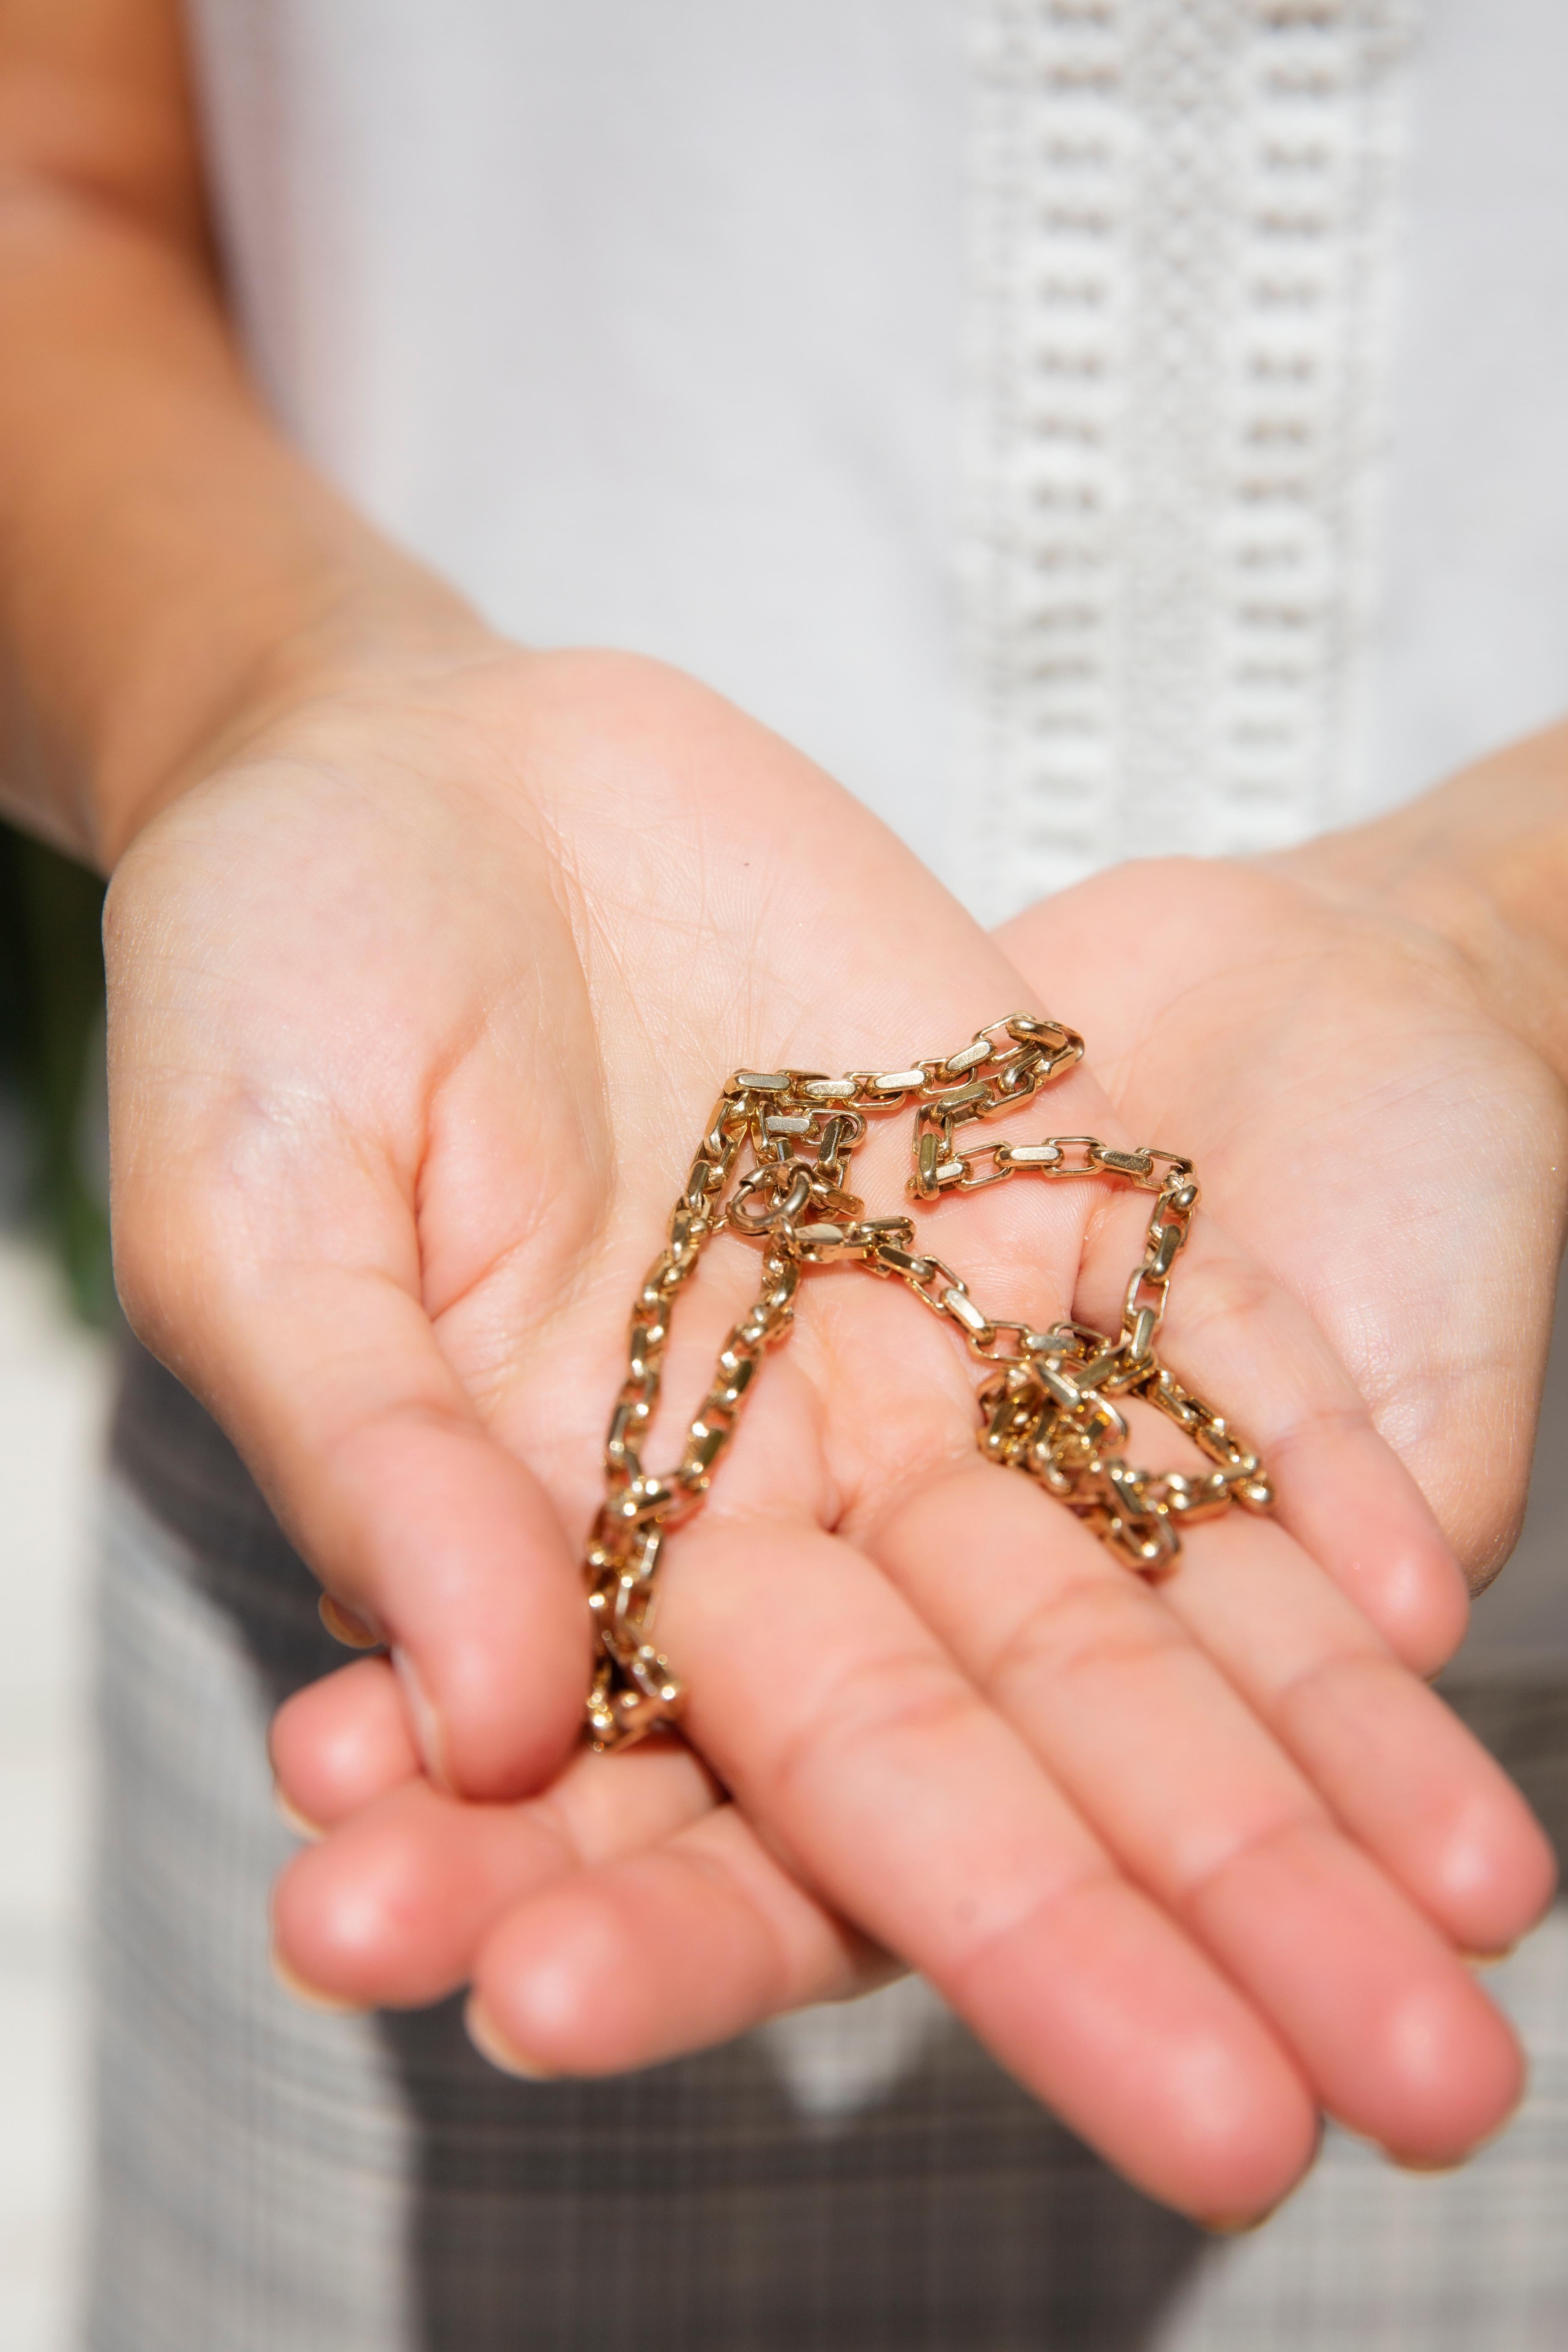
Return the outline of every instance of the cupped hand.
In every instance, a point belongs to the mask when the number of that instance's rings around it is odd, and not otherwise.
[[[227,1425],[341,1611],[392,1645],[405,1716],[435,1790],[397,1784],[313,1854],[316,1915],[377,1823],[407,1872],[345,1990],[413,1999],[472,1972],[490,2033],[539,2063],[625,2063],[731,2031],[750,2013],[856,1980],[869,1946],[923,1969],[1017,2074],[1155,2193],[1212,2215],[1266,2204],[1307,2160],[1318,2103],[1409,2156],[1454,2155],[1498,2121],[1518,2085],[1514,2046],[1452,1950],[1508,1941],[1544,1901],[1550,1865],[1523,1809],[1390,1654],[1427,1665],[1453,1641],[1463,1608],[1450,1554],[1309,1320],[1205,1219],[1184,1263],[1170,1324],[1173,1368],[1229,1407],[1279,1464],[1279,1520],[1193,1528],[1179,1575],[1151,1591],[1040,1493],[975,1458],[973,1382],[949,1332],[851,1269],[811,1280],[793,1346],[770,1365],[705,1513],[669,1548],[658,1631],[690,1685],[690,1737],[736,1804],[718,1807],[679,1758],[572,1764],[550,1801],[630,1809],[630,1824],[537,1894],[517,1888],[515,1812],[563,1762],[588,1664],[573,1544],[593,1510],[605,1408],[620,1379],[626,1311],[722,1074],[745,1062],[871,1068],[952,1049],[1018,997],[1008,961],[883,832],[797,755],[684,679],[614,656],[524,657],[478,640],[465,656],[336,677],[295,701],[148,826],[121,866],[109,909],[116,1211],[121,1276],[133,1321]],[[1016,1185],[931,1212],[930,1235],[995,1314],[1113,1321],[1142,1219],[1095,1186]],[[722,1242],[671,1343],[669,1390],[693,1402],[756,1265],[740,1242]],[[1083,1070],[1036,1103],[1027,1130],[1126,1135]],[[283,1955],[320,1984],[331,1973],[305,1899],[279,1912]],[[865,1153],[872,1209],[900,1207],[900,1153],[890,1134]],[[646,2013],[612,2033],[613,1990],[641,1972]],[[441,1910],[463,1927],[437,1967],[415,1950]],[[728,1934],[769,1965],[724,1993]]]
[[[1157,860],[1118,868],[1029,909],[999,936],[1032,986],[1096,1040],[1096,1073],[1125,1119],[1141,1132],[1178,1133],[1203,1168],[1206,1202],[1252,1257],[1302,1301],[1349,1370],[1382,1433],[1415,1475],[1476,1590],[1498,1571],[1512,1547],[1523,1511],[1568,1202],[1568,1096],[1536,1033],[1449,924],[1468,877],[1440,868],[1465,856],[1456,809],[1502,803],[1519,769],[1544,757],[1553,738],[1500,755],[1415,808],[1266,860]],[[1384,1574],[1370,1549],[1350,1584]]]

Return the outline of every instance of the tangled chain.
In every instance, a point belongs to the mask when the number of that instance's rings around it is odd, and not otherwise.
[[[1060,1024],[1019,1013],[981,1031],[958,1053],[901,1070],[833,1077],[806,1070],[736,1071],[717,1103],[672,1215],[666,1246],[645,1277],[633,1307],[627,1370],[605,1444],[606,1492],[584,1557],[598,1655],[586,1712],[592,1743],[602,1749],[632,1743],[679,1714],[682,1687],[647,1636],[657,1571],[666,1535],[700,1508],[767,1348],[787,1336],[802,1268],[845,1263],[903,1283],[922,1304],[954,1326],[993,1373],[978,1393],[985,1456],[1032,1475],[1086,1522],[1126,1566],[1152,1577],[1167,1571],[1178,1555],[1181,1525],[1240,1505],[1265,1512],[1272,1493],[1260,1462],[1219,1416],[1157,1364],[1153,1352],[1172,1273],[1200,1198],[1192,1161],[1156,1146],[1128,1152],[1085,1135],[959,1149],[960,1129],[1023,1104],[1082,1057],[1083,1040]],[[866,1218],[864,1202],[846,1188],[850,1160],[873,1117],[914,1108],[910,1196],[922,1202],[1029,1175],[1052,1180],[1107,1175],[1155,1195],[1142,1261],[1131,1274],[1116,1337],[1066,1320],[1041,1331],[986,1316],[951,1266],[914,1250],[915,1226],[908,1217]],[[639,1448],[656,1405],[673,1305],[713,1235],[725,1229],[761,1246],[763,1274],[756,1300],[729,1334],[677,1467],[661,1476],[645,1471]],[[1113,1398],[1142,1397],[1188,1433],[1213,1467],[1200,1475],[1146,1473],[1127,1461],[1128,1426]]]

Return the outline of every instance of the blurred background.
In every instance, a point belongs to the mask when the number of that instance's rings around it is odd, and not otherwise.
[[[111,1349],[102,1065],[101,886],[81,869],[0,827],[0,2347],[6,2352],[59,2352],[68,2340],[77,2278],[84,2104],[81,1889],[85,1876],[88,1796],[86,1719],[90,1529]]]

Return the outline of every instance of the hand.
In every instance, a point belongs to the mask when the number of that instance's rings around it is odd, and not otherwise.
[[[1504,753],[1409,810],[1288,854],[1257,861],[1164,860],[1121,867],[1030,909],[1000,934],[1008,953],[1057,1013],[1096,1039],[1095,1073],[1139,1134],[1177,1137],[1200,1163],[1207,1202],[1235,1239],[1303,1302],[1356,1381],[1378,1427],[1413,1471],[1477,1590],[1496,1573],[1514,1544],[1523,1509],[1568,1200],[1568,1103],[1540,1013],[1563,1000],[1562,974],[1511,969],[1525,959],[1526,927],[1490,908],[1483,925],[1464,893],[1485,870],[1488,824],[1506,855],[1516,803],[1547,768],[1560,795],[1567,737],[1562,731]],[[1106,952],[1106,940],[1136,942],[1136,952]]]
[[[630,1298],[721,1071],[760,1055],[880,1066],[893,1041],[955,1043],[1017,995],[1006,961],[883,832],[788,750],[668,672],[606,657],[526,658],[482,643],[464,656],[323,681],[179,797],[123,860],[110,904],[117,1218],[132,1316],[226,1423],[338,1601],[389,1639],[431,1777],[492,1804],[538,1785],[571,1737],[585,1670],[579,1583],[563,1527],[586,1523]],[[1384,1575],[1363,1575],[1360,1597],[1406,1655],[1426,1663],[1456,1637],[1456,1572],[1415,1491],[1353,1415],[1353,1392],[1301,1315],[1277,1293],[1245,1338],[1195,1331],[1178,1369],[1222,1397],[1244,1393],[1250,1433],[1282,1454],[1280,1523],[1194,1529],[1181,1575],[1153,1594],[1028,1485],[975,1459],[972,1385],[948,1334],[850,1272],[815,1283],[796,1342],[770,1370],[709,1508],[671,1549],[659,1633],[690,1680],[692,1738],[792,1875],[873,1942],[925,1970],[1013,2069],[1154,2193],[1209,2214],[1268,2203],[1307,2160],[1318,2100],[1406,2154],[1455,2154],[1496,2122],[1518,2083],[1513,2045],[1447,1945],[1507,1941],[1545,1900],[1550,1864],[1523,1809],[1291,1538],[1298,1528],[1334,1577],[1357,1566],[1335,1525],[1376,1525]],[[660,1847],[633,1884],[613,1864],[562,1888],[554,1946],[583,1960],[569,1987],[529,1959],[530,1915],[468,1906],[485,2015],[510,2045],[565,2064],[621,2064],[734,2028],[722,1934],[776,1863],[729,1808],[730,1875]],[[932,1213],[983,1297],[1041,1322],[1069,1307],[1112,1318],[1142,1218],[1084,1188],[1013,1187]],[[754,1267],[731,1244],[676,1338],[671,1379],[693,1393]],[[1108,1131],[1104,1098],[1083,1072],[1051,1091],[1050,1127]],[[1212,1219],[1184,1262],[1194,1288],[1249,1279]],[[806,1978],[773,1968],[739,2006],[805,1998]],[[427,1919],[391,1920],[379,1965],[393,1978]],[[307,1924],[284,1906],[282,1945],[298,1962]],[[898,1198],[892,1139],[868,1177]],[[1393,1744],[1386,1778],[1363,1770],[1369,1743]]]

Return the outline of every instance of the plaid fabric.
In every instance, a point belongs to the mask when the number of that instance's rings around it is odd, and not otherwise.
[[[101,1693],[103,1746],[96,2222],[86,2340],[92,2352],[1556,2352],[1568,2336],[1567,1917],[1559,1915],[1500,1975],[1537,2061],[1533,2098],[1508,2137],[1465,2173],[1439,2181],[1394,2174],[1370,2152],[1332,2137],[1311,2183],[1260,2234],[1214,2242],[1133,2193],[1010,2084],[919,1986],[785,2024],[700,2058],[605,2084],[522,2085],[493,2074],[468,2048],[455,2003],[416,2015],[358,2019],[305,2011],[276,1990],[266,1961],[265,1891],[290,1843],[272,1811],[262,1732],[278,1697],[341,1658],[319,1632],[312,1587],[216,1430],[143,1359],[126,1386],[106,1515]],[[1551,1819],[1568,1821],[1568,1691],[1472,1693],[1469,1709]]]

